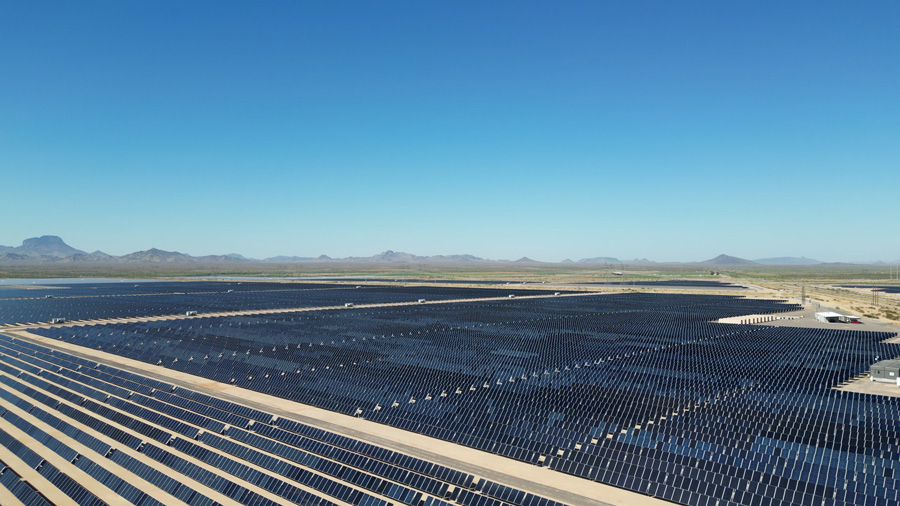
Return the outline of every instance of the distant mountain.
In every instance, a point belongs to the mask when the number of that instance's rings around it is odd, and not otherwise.
[[[55,261],[58,263],[113,263],[116,261],[117,257],[105,253],[98,250],[90,254],[82,253],[77,254],[67,257],[59,258]]]
[[[165,263],[169,264],[178,263],[189,263],[191,256],[178,252],[172,252],[161,250],[156,248],[152,248],[148,250],[136,252],[119,257],[120,261],[126,263],[141,263],[156,264]]]
[[[757,263],[767,265],[783,265],[787,266],[794,265],[812,265],[821,264],[821,261],[804,257],[777,257],[773,258],[768,258],[753,260]]]
[[[236,258],[226,255],[209,255],[197,257],[192,256],[178,252],[172,252],[161,250],[153,247],[152,249],[133,253],[116,258],[118,263],[147,264],[197,264],[220,263],[240,263],[249,262],[249,260]]]
[[[177,252],[169,252],[154,248],[149,250],[137,252],[122,256],[113,256],[98,250],[91,253],[87,253],[67,245],[59,236],[43,236],[24,240],[21,246],[13,248],[4,246],[0,248],[0,264],[107,264],[111,265],[122,264],[205,264],[250,262],[245,257],[236,254],[226,255],[210,255],[196,257]]]
[[[458,264],[485,265],[510,264],[521,265],[546,263],[524,257],[514,260],[490,260],[467,254],[423,256],[390,250],[366,257],[333,258],[326,255],[315,257],[287,256],[276,256],[260,260],[249,258],[237,253],[222,255],[193,256],[175,251],[166,251],[154,248],[121,256],[110,255],[98,250],[89,254],[70,246],[57,236],[48,235],[26,239],[19,247],[0,246],[0,264],[42,265],[47,264],[79,265],[84,264],[102,265],[139,264],[159,265],[202,264],[238,264],[259,262],[276,263],[312,263],[385,265],[429,265]],[[900,264],[900,260],[888,264],[884,262],[827,263],[804,257],[777,257],[760,259],[753,261],[723,254],[711,259],[700,262],[666,262],[661,264],[672,265],[734,266],[774,265],[795,266],[818,265],[822,267],[864,265],[883,266]],[[627,260],[611,257],[591,257],[574,262],[567,258],[558,264],[583,264],[600,266],[637,265],[654,265],[662,263],[642,258]]]
[[[113,256],[98,250],[89,254],[88,256],[91,260],[96,261],[110,261],[117,258]]]
[[[427,263],[431,264],[448,263],[464,263],[483,262],[487,260],[467,254],[459,255],[446,255],[420,256],[403,252],[394,252],[391,249],[370,257],[349,257],[341,259],[334,259],[328,258],[328,261],[335,261],[359,263],[395,263]]]
[[[391,250],[388,250],[368,258],[370,260],[377,263],[385,262],[396,263],[415,262],[423,258],[416,255],[403,252],[395,252]]]
[[[39,257],[43,256],[57,258],[63,258],[72,256],[78,254],[86,254],[86,252],[76,249],[66,244],[60,237],[47,235],[24,240],[21,246],[9,250],[10,252],[30,257]]]
[[[578,263],[597,264],[604,264],[611,263],[615,264],[622,263],[619,259],[612,257],[594,257],[592,258],[587,258],[579,260]]]
[[[697,263],[701,265],[720,266],[730,266],[753,265],[759,265],[752,261],[723,254],[722,254],[714,258]]]

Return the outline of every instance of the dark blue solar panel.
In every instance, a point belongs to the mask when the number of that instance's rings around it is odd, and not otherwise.
[[[26,506],[52,506],[51,502],[29,482],[22,480],[20,476],[11,469],[2,461],[0,461],[0,485],[6,488],[19,501]]]

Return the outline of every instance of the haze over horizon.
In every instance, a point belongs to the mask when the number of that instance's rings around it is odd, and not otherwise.
[[[2,178],[0,245],[15,246],[34,235],[59,235],[75,248],[121,255],[154,247],[198,256],[233,252],[257,259],[280,255],[349,257],[394,250],[423,255],[471,254],[479,257],[555,261],[603,256],[696,262],[724,253],[747,259],[801,255],[832,263],[900,259],[900,238],[892,221],[900,215],[896,176],[900,171],[900,71],[896,27],[900,25],[900,3],[878,1],[865,4],[666,2],[545,4],[536,2],[427,4],[413,2],[318,4],[173,3],[5,4],[0,19],[0,60],[6,77],[0,84],[0,174]]]

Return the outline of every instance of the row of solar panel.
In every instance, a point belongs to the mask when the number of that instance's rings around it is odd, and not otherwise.
[[[48,462],[4,430],[0,429],[0,445],[6,448],[47,480],[63,493],[68,496],[80,506],[108,506],[107,504],[68,475],[60,471],[52,464]]]
[[[52,506],[52,503],[29,482],[24,479],[4,462],[0,459],[0,485],[7,489],[23,506]]]
[[[389,485],[389,487],[380,491],[389,497],[411,504],[418,503],[422,496],[420,493],[418,494],[409,489],[395,485]],[[11,357],[3,357],[6,361],[15,363],[18,365],[29,365],[20,359],[24,359],[25,355],[24,353],[19,355],[19,360]],[[201,440],[202,440],[208,443],[216,437],[209,433],[206,433],[201,436]],[[19,351],[25,350],[27,348],[16,343],[10,342],[9,345]],[[332,472],[328,474],[345,476],[346,471],[340,473],[335,471],[334,463],[331,465]],[[173,441],[176,445],[181,444],[181,445],[192,444],[184,440],[177,439]],[[278,468],[271,462],[267,462],[267,468]],[[118,402],[124,403],[128,401],[113,399],[109,402],[113,403]],[[107,373],[107,379],[117,379],[118,377]],[[327,461],[321,460],[323,467],[328,467]],[[421,476],[419,476],[420,480],[416,483],[421,486],[423,481]],[[367,499],[368,503],[375,504],[378,502],[373,502]],[[59,359],[53,363],[57,364],[61,363]],[[224,441],[224,440],[218,437],[218,441]],[[182,409],[178,413],[184,414]],[[330,487],[334,488],[333,481]],[[39,381],[43,381],[38,378],[34,378]],[[267,418],[272,419],[271,414]],[[35,358],[32,362],[37,363]],[[131,379],[123,380],[124,381],[131,381]],[[120,408],[125,407],[122,404]],[[443,490],[446,491],[446,485]],[[550,504],[545,501],[544,504]],[[130,376],[135,377],[131,373]],[[237,430],[233,428],[229,430]],[[174,427],[176,425],[170,425]],[[44,374],[49,374],[45,372]],[[137,396],[132,396],[133,398]]]
[[[108,402],[112,405],[127,412],[137,411],[138,416],[146,420],[150,420],[156,424],[172,429],[178,432],[187,432],[190,437],[197,437],[199,430],[172,418],[163,416],[150,410],[145,410],[122,399],[114,397]],[[278,490],[280,495],[284,494],[288,496],[305,500],[320,499],[294,486],[286,486],[283,482],[269,480],[263,488],[270,487]],[[234,461],[227,464],[220,463],[217,467],[225,469],[225,465],[229,471],[241,473],[240,478],[245,479],[249,475],[253,475],[256,482],[261,481],[262,476],[246,465]],[[367,499],[366,503],[376,506],[384,503],[376,500]],[[109,446],[107,445],[97,452],[101,454],[109,453]],[[22,388],[27,393],[40,394],[29,388]],[[175,439],[175,443],[189,444],[185,440]],[[166,443],[172,442],[171,434],[167,434]],[[351,503],[358,504],[363,498],[358,497],[356,502]],[[332,482],[328,482],[332,487],[339,484]],[[325,488],[324,481],[321,488]],[[337,493],[329,488],[328,490]],[[38,440],[42,443],[46,442]]]
[[[418,489],[434,494],[436,493],[441,495],[446,494],[447,489],[446,485],[441,486],[440,483],[420,475],[415,475],[410,473],[400,472],[400,468],[392,468],[382,464],[385,468],[384,472],[378,474],[400,483],[411,483]],[[440,469],[433,469],[438,472],[445,471],[441,474],[450,478],[451,482],[464,486],[472,486],[472,477],[468,474],[466,480],[461,480],[463,474],[449,469],[406,456],[391,451],[391,456],[395,457],[407,466],[415,467],[419,469],[426,468],[431,471],[434,467]],[[339,449],[333,446],[317,443],[310,440],[314,451],[333,460],[344,461],[348,461],[353,460],[354,454]],[[359,443],[354,440],[345,437],[332,434],[284,419],[278,419],[283,424],[289,424],[295,427],[304,427],[307,434],[311,432],[317,432],[320,437],[333,440],[339,439],[346,444]],[[228,432],[229,437],[237,437],[234,433],[239,432],[251,437],[252,435],[245,431],[241,431],[231,428]],[[261,420],[271,420],[273,416],[258,412],[255,417]],[[325,471],[328,466],[324,468],[308,461],[302,462],[309,467]],[[355,467],[359,467],[367,469],[372,467],[371,463],[360,465],[360,459],[357,457]],[[336,475],[342,466],[339,466],[337,471],[332,464],[332,469],[328,474]],[[265,449],[272,453],[276,444],[269,444]],[[381,450],[381,454],[387,451],[371,445],[367,445],[375,450]],[[220,404],[228,404],[227,401],[219,401]],[[170,394],[164,394],[168,397],[177,397]],[[268,427],[262,426],[257,426],[265,430]],[[407,490],[404,494],[411,495]],[[274,452],[280,455],[285,456],[282,453]],[[340,453],[337,459],[335,453]],[[231,404],[234,406],[242,407],[243,406]],[[179,390],[180,394],[185,390]],[[239,440],[247,441],[239,437]],[[310,448],[307,444],[304,448]],[[322,464],[326,461],[318,461]],[[529,495],[523,493],[524,497]],[[254,440],[259,441],[258,437]]]
[[[11,391],[16,390],[34,399],[39,399],[47,406],[51,406],[55,403],[61,404],[49,397],[7,377],[0,377],[4,385],[12,390],[0,390],[0,396],[6,399],[15,398],[19,400],[18,406],[36,418],[86,446],[97,455],[111,459],[126,468],[137,472],[138,476],[184,500],[189,504],[204,505],[211,505],[215,504],[212,500],[186,487],[162,473],[121,452],[117,452],[109,445],[72,425],[64,419],[53,414],[55,412],[63,413],[82,414],[77,420],[105,434],[110,431],[103,430],[102,424],[75,409],[59,409],[59,404],[55,411],[47,411],[27,402],[27,398],[14,396]],[[86,470],[100,482],[105,484],[122,496],[137,504],[157,504],[158,502],[145,496],[140,490],[110,474],[104,469],[23,419],[7,411],[3,416],[38,442],[67,460]],[[131,449],[139,449],[143,444],[139,444]]]
[[[244,487],[238,486],[183,459],[179,459],[171,455],[168,462],[177,462],[181,467],[180,471],[209,479],[204,484],[227,495],[231,493],[230,497],[239,497],[253,504],[277,504]],[[269,481],[266,486],[279,490],[279,494],[292,500],[312,504],[333,504],[319,497],[279,481]],[[112,488],[121,495],[130,500],[134,497],[143,497],[131,490],[126,485],[116,482]],[[169,453],[151,445],[142,445],[139,449],[147,453],[148,449],[156,459],[167,460],[164,453]],[[38,434],[38,442],[45,443],[50,441],[46,438],[40,436],[40,432],[29,425],[23,425],[21,428],[31,434]],[[249,467],[235,462],[229,469],[230,471],[247,473],[251,471]],[[109,445],[91,448],[100,454],[109,457],[111,452]],[[24,393],[37,393],[28,387],[17,383],[18,390]],[[102,479],[111,480],[108,475],[102,474],[101,469],[95,469],[95,473],[99,473],[96,477]],[[374,501],[370,500],[366,503],[375,506],[383,506],[385,502]],[[10,391],[4,390],[0,392],[4,396],[11,396]],[[4,384],[8,384],[12,381],[5,376]],[[23,420],[14,418],[15,423],[22,424]],[[168,444],[173,441],[170,433],[167,439]],[[150,499],[140,499],[147,504],[151,504]],[[46,401],[50,397],[35,396]],[[51,450],[55,449],[54,445],[47,445]],[[82,460],[75,455],[76,462]],[[34,408],[26,404],[29,410]]]
[[[263,418],[271,418],[271,415],[260,417]],[[463,483],[463,485],[469,485],[469,483]],[[134,396],[136,397],[132,397],[133,399],[139,396]],[[469,477],[469,480],[471,480],[471,477]],[[391,477],[395,479],[397,478],[393,477]],[[88,372],[87,370],[86,372]],[[108,377],[107,379],[109,379]],[[188,435],[190,435],[189,433]],[[429,491],[430,493],[430,490]]]

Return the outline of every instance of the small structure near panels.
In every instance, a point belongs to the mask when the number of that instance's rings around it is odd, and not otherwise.
[[[870,367],[870,380],[874,381],[900,384],[900,360],[895,359],[891,360],[885,360],[877,362]]]
[[[835,312],[827,311],[829,312],[819,312],[815,313],[815,318],[817,321],[829,323],[860,323],[860,316],[846,315]]]
[[[834,312],[819,312],[815,313],[815,318],[817,321],[829,323],[841,322],[844,315]]]

